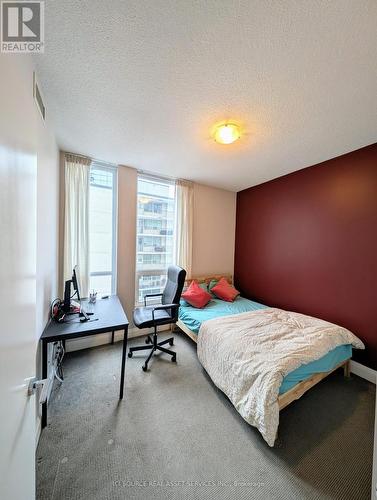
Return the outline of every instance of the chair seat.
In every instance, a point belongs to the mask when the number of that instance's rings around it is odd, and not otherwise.
[[[139,328],[148,328],[153,326],[153,319],[152,314],[153,306],[144,307],[136,308],[133,313],[133,321],[135,325]],[[173,321],[171,316],[167,310],[161,309],[163,310],[156,310],[154,314],[155,319],[157,324],[162,325],[172,323]]]

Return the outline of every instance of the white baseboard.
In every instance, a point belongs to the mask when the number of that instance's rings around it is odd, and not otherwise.
[[[376,384],[377,378],[377,371],[370,368],[355,361],[351,360],[350,367],[351,373],[353,373],[356,375],[361,377],[374,384]]]
[[[107,333],[99,334],[81,338],[73,339],[66,342],[66,352],[70,352],[94,347],[111,343],[111,332]],[[128,337],[129,339],[138,337],[142,337],[147,335],[153,333],[153,329],[145,329],[141,330],[135,327],[133,328],[129,328],[128,333]],[[123,340],[123,331],[116,331],[114,337],[114,342],[117,342]],[[158,329],[159,332],[165,331],[170,329],[169,324]]]

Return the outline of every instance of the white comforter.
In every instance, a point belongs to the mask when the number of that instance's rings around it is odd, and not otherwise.
[[[305,315],[273,308],[269,308],[210,320],[203,322],[199,331],[197,353],[201,363],[217,387],[226,394],[242,417],[250,424],[257,427],[269,445],[273,447],[279,423],[278,392],[284,377],[290,372],[302,365],[317,360],[339,345],[351,344],[356,348],[363,349],[364,345],[356,336],[346,329],[328,322]]]

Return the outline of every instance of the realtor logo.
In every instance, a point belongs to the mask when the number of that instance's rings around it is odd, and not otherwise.
[[[1,52],[14,53],[29,53],[31,52],[44,53],[44,1],[1,1]]]

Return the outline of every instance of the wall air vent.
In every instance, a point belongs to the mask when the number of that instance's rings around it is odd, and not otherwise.
[[[43,119],[44,121],[46,116],[46,111],[40,91],[37,81],[35,71],[33,74],[33,93],[34,99],[41,115]]]

